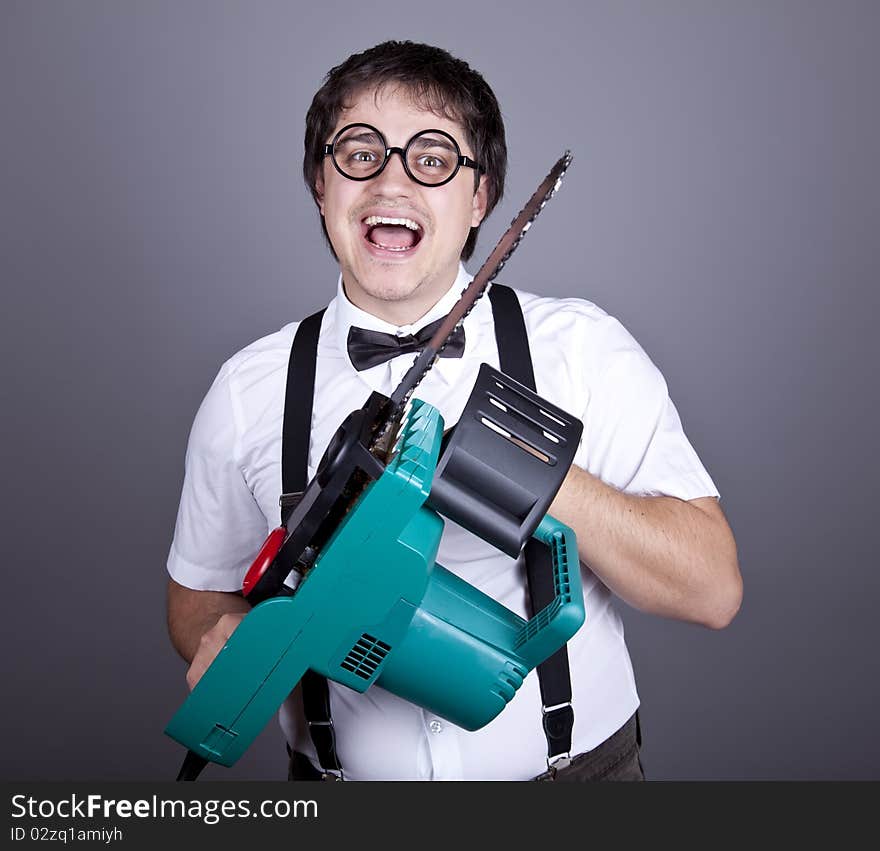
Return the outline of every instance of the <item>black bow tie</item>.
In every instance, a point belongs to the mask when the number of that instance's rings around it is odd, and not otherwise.
[[[414,335],[408,335],[401,337],[391,334],[352,326],[348,331],[347,346],[349,357],[356,370],[361,371],[380,364],[400,355],[418,352],[426,346],[439,328],[443,321],[444,317],[422,328]],[[464,329],[460,325],[454,332],[441,354],[442,357],[462,357],[464,351],[465,341]]]

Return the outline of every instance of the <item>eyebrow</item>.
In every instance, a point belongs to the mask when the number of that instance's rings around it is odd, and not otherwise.
[[[444,137],[440,136],[422,136],[415,140],[414,147],[418,147],[422,149],[439,147],[454,153],[456,148]]]
[[[384,143],[376,133],[364,130],[365,131],[351,135],[347,134],[338,140],[337,144],[352,142],[361,143],[378,143],[384,145]]]

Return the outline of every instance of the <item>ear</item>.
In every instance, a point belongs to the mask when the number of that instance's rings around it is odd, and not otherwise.
[[[479,184],[474,194],[472,202],[472,216],[471,227],[479,227],[486,214],[488,191],[488,179],[486,175],[481,175]]]
[[[316,173],[314,188],[314,193],[322,218],[324,215],[324,186],[323,167]]]

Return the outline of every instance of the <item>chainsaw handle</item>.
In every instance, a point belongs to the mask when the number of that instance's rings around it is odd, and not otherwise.
[[[549,657],[572,637],[584,622],[584,603],[576,537],[572,529],[547,513],[532,536],[548,547],[552,561],[553,578],[555,595],[552,601],[525,623],[518,633],[515,645],[516,653],[533,668]]]

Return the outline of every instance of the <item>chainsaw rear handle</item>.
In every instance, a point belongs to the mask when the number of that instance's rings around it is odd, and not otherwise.
[[[535,667],[571,638],[584,622],[585,612],[576,537],[572,529],[547,513],[532,536],[549,548],[552,564],[554,591],[554,599],[530,618],[520,630],[515,643],[515,652],[531,667]]]

